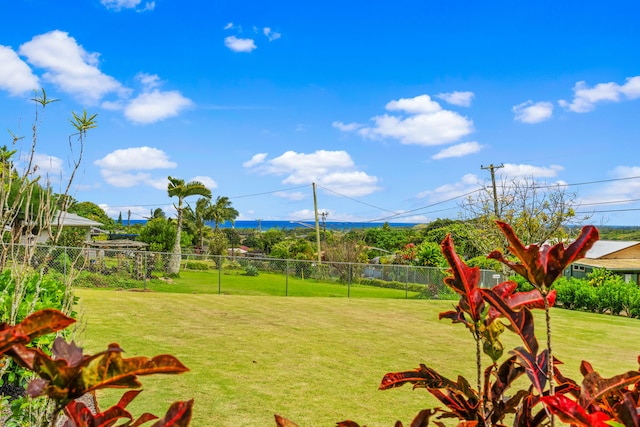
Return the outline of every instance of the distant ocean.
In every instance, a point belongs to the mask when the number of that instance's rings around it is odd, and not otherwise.
[[[229,221],[219,225],[220,228],[251,229],[259,229],[263,231],[274,228],[286,230],[300,228],[315,228],[315,221],[292,221],[256,220],[237,220],[233,226]],[[349,222],[327,221],[325,225],[327,230],[340,230],[361,229],[382,227],[384,223],[378,222]],[[397,223],[389,222],[389,227],[413,227],[418,223]],[[147,220],[131,220],[131,224],[145,224]],[[214,222],[207,222],[207,225],[214,227]],[[323,229],[323,223],[320,221],[320,228]],[[126,225],[126,221],[122,222]]]

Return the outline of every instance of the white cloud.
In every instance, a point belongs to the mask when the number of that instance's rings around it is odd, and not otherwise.
[[[340,171],[331,173],[320,177],[317,183],[322,186],[346,196],[355,197],[362,197],[373,193],[382,189],[378,185],[378,178],[367,174],[361,171]],[[286,180],[282,182],[288,183]]]
[[[456,183],[443,185],[433,190],[428,190],[421,192],[416,195],[416,198],[421,199],[427,199],[431,202],[438,202],[457,198],[479,189],[482,188],[482,181],[474,174],[465,174],[460,181]]]
[[[640,98],[640,76],[635,76],[637,77],[628,78],[626,82],[620,89],[620,90],[627,98],[632,99]]]
[[[154,0],[150,2],[146,2],[143,8],[138,10],[138,11],[143,12],[150,11],[154,10],[156,5]]]
[[[348,153],[344,151],[332,151],[320,150],[309,154],[287,151],[280,156],[271,160],[261,159],[261,163],[254,163],[258,172],[270,175],[285,176],[281,183],[291,185],[300,185],[316,183],[343,195],[355,197],[367,195],[380,190],[378,184],[378,178],[357,170],[356,166]]]
[[[224,26],[225,31],[226,30],[228,30],[233,28],[234,26],[233,22],[230,22],[228,23]]]
[[[162,83],[157,74],[139,73],[136,75],[136,79],[141,83],[145,90],[149,90],[160,87]]]
[[[9,47],[0,45],[0,64],[3,64],[0,68],[0,89],[8,91],[11,95],[15,96],[23,94],[28,91],[36,90],[40,87],[38,77],[33,74],[29,66],[23,61],[19,57],[16,52]]]
[[[180,112],[193,105],[193,103],[190,99],[185,97],[178,91],[161,91],[157,89],[143,92],[136,97],[125,107],[124,112],[125,117],[133,122],[140,124],[149,124],[177,116]]]
[[[272,31],[271,28],[267,27],[264,27],[263,30],[264,35],[268,38],[269,41],[273,41],[280,38],[281,36],[281,34],[277,32]]]
[[[604,102],[620,102],[623,95],[628,99],[635,99],[640,97],[640,76],[634,76],[626,80],[625,84],[621,85],[614,82],[600,83],[592,87],[588,87],[585,81],[581,81],[576,83],[573,89],[575,95],[571,103],[565,100],[559,100],[559,105],[569,111],[580,113],[584,113],[594,110],[597,103]]]
[[[404,111],[413,114],[425,114],[436,113],[442,110],[441,106],[427,95],[422,95],[412,98],[402,98],[398,100],[391,101],[386,105],[386,109],[392,111]]]
[[[514,120],[530,124],[542,122],[551,118],[553,111],[553,104],[549,102],[540,102],[534,103],[530,100],[526,101],[513,107],[512,109],[515,115]]]
[[[63,160],[57,157],[52,156],[42,153],[35,153],[33,157],[33,165],[37,166],[37,171],[38,175],[43,176],[60,176],[63,171]]]
[[[44,68],[46,72],[42,76],[44,80],[54,84],[64,91],[84,102],[91,104],[99,102],[101,98],[110,93],[126,94],[126,90],[116,79],[101,72],[98,68],[98,62],[99,54],[86,52],[69,34],[58,30],[55,30],[44,34],[36,36],[30,41],[20,46],[19,53],[27,58],[28,62],[36,67]]]
[[[26,172],[27,167],[31,167],[29,172],[34,177],[41,177],[50,183],[53,182],[59,182],[64,174],[64,164],[63,159],[43,153],[33,153],[33,155],[22,153],[16,163],[16,169],[22,173]]]
[[[454,145],[442,150],[436,154],[432,156],[432,159],[436,160],[453,157],[462,157],[471,154],[479,152],[484,147],[476,141],[472,141]]]
[[[147,185],[159,189],[166,189],[167,185],[167,181],[166,177],[159,178],[153,176],[149,173],[139,171],[174,168],[178,165],[174,162],[171,162],[164,151],[150,147],[144,146],[124,149],[118,149],[110,153],[101,159],[97,160],[93,163],[100,167],[100,172],[105,181],[111,185],[117,187],[131,187],[139,185]]]
[[[211,177],[205,176],[196,176],[189,180],[190,181],[195,181],[200,182],[205,185],[208,189],[212,190],[218,187],[218,185]]]
[[[392,115],[386,114],[372,118],[376,125],[372,127],[364,127],[358,130],[359,134],[366,138],[376,139],[381,138],[392,138],[397,139],[404,144],[413,144],[429,146],[452,143],[469,134],[473,131],[473,122],[465,117],[455,112],[444,109],[427,95],[422,95],[407,99],[405,98],[389,102],[386,106],[387,110],[407,113],[403,115]],[[335,122],[337,127],[340,122]]]
[[[474,93],[469,91],[455,91],[453,92],[445,93],[441,93],[435,96],[441,99],[450,104],[459,106],[468,107],[471,105],[472,100],[474,96]]]
[[[250,160],[243,163],[243,166],[249,168],[264,163],[265,160],[268,154],[269,153],[258,153],[253,156]]]
[[[157,88],[163,83],[157,74],[137,73],[136,78],[142,86],[142,92],[132,99],[122,99],[115,101],[106,101],[101,104],[102,107],[109,110],[123,110],[125,117],[132,122],[139,124],[150,124],[176,116],[189,107],[193,106],[193,101],[185,97],[178,91],[163,91]]]
[[[170,161],[167,155],[164,151],[154,148],[146,146],[123,149],[117,149],[101,159],[96,160],[94,163],[99,166],[106,169],[123,171],[132,170],[147,170],[163,168],[175,168],[178,164]]]
[[[509,178],[531,177],[536,178],[548,178],[555,177],[561,171],[565,169],[559,165],[552,165],[548,167],[544,167],[522,164],[513,164],[505,163],[502,168],[496,170],[496,173],[502,176]]]
[[[321,176],[325,176],[334,170],[350,170],[354,168],[354,162],[346,151],[332,151],[320,150],[310,154],[298,153],[292,151],[288,151],[276,158],[268,161],[268,173],[272,174],[281,175],[289,174],[285,181],[296,184],[316,182]]]
[[[250,52],[257,48],[255,44],[253,39],[238,38],[235,36],[227,36],[224,41],[226,47],[235,52]]]
[[[150,217],[152,213],[150,210],[145,207],[137,206],[119,206],[113,207],[107,204],[102,203],[98,205],[110,218],[117,219],[121,213],[122,215],[123,222],[126,226],[128,212],[131,212],[131,219],[141,219]],[[168,210],[174,208],[170,205],[168,205],[160,208],[167,214]]]
[[[625,204],[624,200],[635,199],[640,192],[640,180],[634,179],[625,180],[624,178],[636,177],[640,176],[640,166],[619,166],[608,172],[608,175],[619,180],[603,184],[599,189],[588,195],[581,197],[581,204],[597,203],[600,204],[603,202],[621,202],[618,204]],[[585,208],[591,208],[586,205]]]
[[[141,4],[141,0],[101,0],[101,4],[110,10],[119,11],[123,9],[136,9]],[[155,0],[150,2],[146,2],[141,9],[137,9],[140,11],[149,11],[154,10],[155,6]]]
[[[351,132],[359,129],[364,126],[363,125],[356,123],[352,123],[346,124],[342,122],[338,121],[334,121],[332,124],[333,127],[338,129],[344,132]]]

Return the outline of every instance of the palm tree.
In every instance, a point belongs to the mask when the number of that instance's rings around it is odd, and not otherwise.
[[[228,197],[224,196],[217,196],[215,203],[211,207],[211,218],[215,223],[215,230],[218,230],[219,224],[223,223],[228,220],[233,224],[235,222],[235,218],[239,217],[239,212],[234,208],[230,205],[232,204]]]
[[[178,203],[174,205],[177,212],[177,229],[176,240],[173,248],[171,260],[168,267],[169,274],[175,274],[179,273],[181,256],[181,232],[183,219],[184,199],[191,196],[199,195],[207,198],[211,198],[211,191],[202,183],[198,181],[191,181],[187,183],[182,179],[170,177],[169,175],[168,192],[169,197],[178,197]]]
[[[188,223],[194,233],[199,245],[201,249],[204,245],[204,239],[208,226],[206,225],[206,221],[210,221],[214,219],[212,214],[213,208],[210,199],[204,197],[197,200],[194,209],[190,205],[186,208],[184,213],[185,227]]]

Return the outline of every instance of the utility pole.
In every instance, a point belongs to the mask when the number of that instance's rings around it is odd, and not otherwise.
[[[490,166],[485,167],[481,165],[481,169],[490,171],[491,175],[492,184],[493,190],[494,210],[496,218],[498,219],[500,218],[498,206],[497,192],[496,188],[495,173],[495,169],[503,168],[504,167],[503,163],[498,166],[494,166],[493,164],[488,165]]]
[[[317,248],[317,252],[318,264],[322,263],[321,262],[321,253],[320,234],[318,212],[317,204],[316,187],[316,182],[312,183],[313,193],[314,206],[315,220],[316,238]]]

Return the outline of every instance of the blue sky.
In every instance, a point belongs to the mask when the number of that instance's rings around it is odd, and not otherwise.
[[[318,185],[318,206],[331,222],[380,220],[416,222],[458,216],[460,197],[490,183],[488,171],[480,166],[499,165],[498,179],[533,178],[544,184],[563,183],[578,194],[580,212],[593,212],[592,224],[640,225],[640,24],[640,5],[634,1],[547,1],[525,2],[501,1],[250,1],[90,0],[80,1],[16,0],[0,4],[0,108],[1,126],[29,139],[34,118],[33,89],[44,87],[50,97],[60,99],[45,110],[37,147],[39,172],[47,174],[54,187],[69,173],[69,112],[98,113],[98,128],[89,133],[82,165],[73,190],[76,200],[97,202],[114,218],[131,210],[131,219],[141,219],[157,206],[172,214],[172,200],[166,195],[166,176],[203,181],[217,195],[229,196],[241,219],[313,220],[313,181]]]

